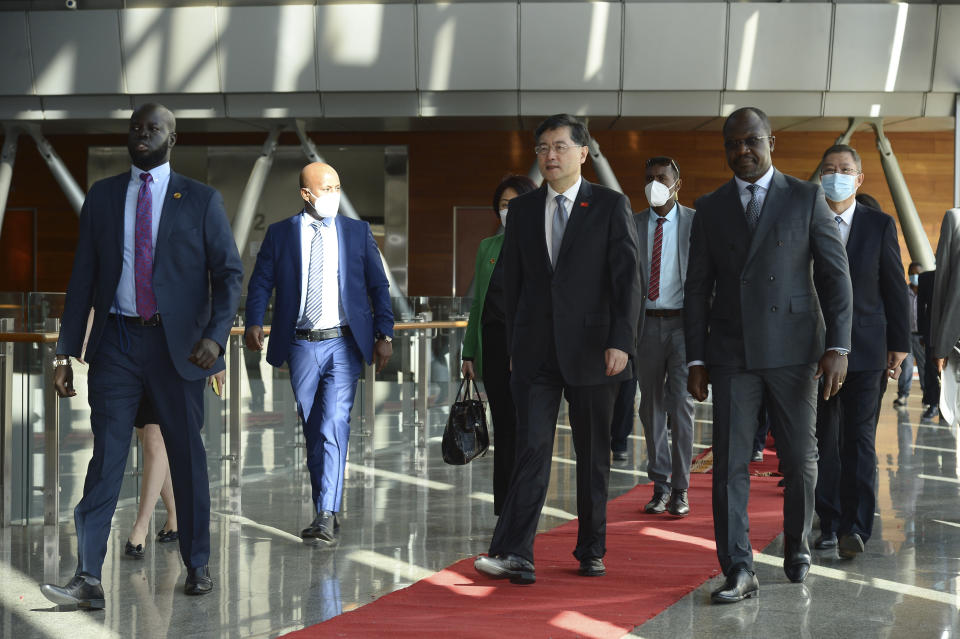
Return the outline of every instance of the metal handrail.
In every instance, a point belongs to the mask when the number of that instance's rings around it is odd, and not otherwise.
[[[0,382],[4,383],[7,390],[3,395],[3,410],[0,414],[0,435],[2,458],[3,493],[0,497],[0,528],[10,524],[10,447],[9,436],[12,429],[12,348],[14,343],[40,343],[44,375],[44,443],[45,457],[44,480],[44,525],[57,526],[59,519],[59,399],[52,389],[53,375],[52,357],[59,334],[57,320],[51,320],[45,331],[7,331],[12,320],[3,320],[0,324]],[[240,417],[240,355],[244,327],[231,327],[226,350],[229,354],[228,397],[227,413],[228,453],[221,458],[231,464],[227,472],[230,487],[239,487],[241,482]],[[413,331],[419,338],[417,344],[418,377],[414,399],[418,425],[425,425],[427,420],[429,377],[429,344],[438,329],[466,328],[467,320],[427,321],[424,316],[423,321],[407,321],[394,323],[394,332]],[[360,434],[371,435],[375,416],[373,389],[375,378],[375,365],[364,365],[365,390],[362,402],[362,422]],[[264,334],[270,334],[270,326],[263,326]]]

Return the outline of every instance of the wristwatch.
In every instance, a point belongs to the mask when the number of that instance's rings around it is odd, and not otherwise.
[[[64,355],[55,355],[53,360],[53,364],[55,368],[61,366],[71,366],[70,356]]]
[[[375,339],[379,341],[380,339],[390,344],[393,340],[393,338],[379,331],[375,332]]]

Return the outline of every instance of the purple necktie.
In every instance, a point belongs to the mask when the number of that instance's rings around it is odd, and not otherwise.
[[[142,181],[138,194],[137,201],[135,231],[135,262],[134,266],[136,294],[136,306],[137,314],[146,321],[152,318],[157,312],[157,305],[152,283],[153,263],[152,202],[152,197],[149,184],[152,180],[150,173],[141,173],[140,177]]]

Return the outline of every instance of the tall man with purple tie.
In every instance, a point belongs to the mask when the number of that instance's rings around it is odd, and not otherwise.
[[[67,586],[44,584],[40,590],[54,603],[101,609],[106,603],[100,579],[112,519],[120,491],[137,409],[144,394],[156,409],[167,450],[178,511],[180,553],[188,570],[184,591],[190,595],[208,594],[214,586],[208,569],[210,500],[205,449],[201,432],[203,421],[203,391],[207,376],[224,369],[223,351],[240,300],[242,266],[220,195],[215,189],[173,172],[168,161],[176,139],[174,114],[160,104],[144,104],[131,115],[127,144],[133,166],[129,172],[98,181],[90,189],[81,212],[77,247],[63,313],[55,361],[54,385],[59,397],[75,396],[70,357],[80,357],[91,307],[96,311],[84,357],[90,366],[88,396],[94,442],[82,497],[75,509],[79,565]]]
[[[267,304],[275,289],[276,297],[266,361],[276,367],[289,362],[291,382],[303,427],[315,518],[300,534],[304,542],[331,545],[337,543],[340,524],[338,517],[342,500],[350,418],[363,361],[375,361],[379,372],[392,355],[393,316],[388,284],[380,254],[368,223],[338,214],[341,184],[337,172],[328,164],[312,163],[301,170],[299,195],[306,202],[302,212],[268,227],[248,287],[245,339],[248,349],[262,351],[264,338],[262,326]]]

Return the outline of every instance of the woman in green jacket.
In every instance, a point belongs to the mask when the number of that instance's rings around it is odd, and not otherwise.
[[[490,405],[495,442],[494,467],[494,512],[498,516],[507,493],[513,469],[516,446],[516,412],[510,389],[510,367],[504,313],[503,268],[500,256],[505,234],[499,233],[481,241],[477,253],[474,277],[474,296],[462,349],[462,374],[469,379],[482,379]],[[493,210],[505,228],[509,201],[516,196],[535,190],[536,186],[530,178],[520,175],[510,175],[504,179],[496,189],[493,200]]]

